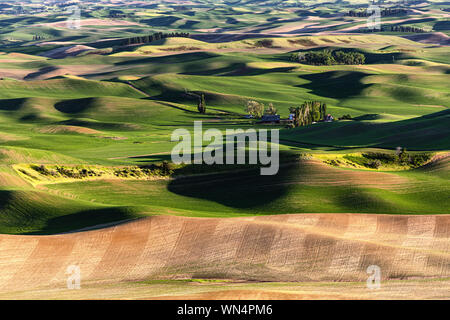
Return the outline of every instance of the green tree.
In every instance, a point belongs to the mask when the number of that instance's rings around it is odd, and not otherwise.
[[[199,97],[198,109],[199,113],[205,114],[206,112],[206,103],[204,94],[200,94],[202,95]]]
[[[251,100],[246,102],[246,112],[251,115],[252,115],[256,118],[261,118],[264,113],[264,108],[265,108],[264,104],[260,103],[256,101]]]
[[[300,107],[296,107],[290,108],[290,112],[294,115],[294,125],[295,127],[308,125],[312,123],[312,122],[316,122],[324,119],[326,114],[326,104],[322,103],[318,101],[305,101]]]

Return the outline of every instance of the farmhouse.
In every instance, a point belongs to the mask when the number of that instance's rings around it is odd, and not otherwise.
[[[280,115],[263,115],[259,123],[279,123],[280,121]]]

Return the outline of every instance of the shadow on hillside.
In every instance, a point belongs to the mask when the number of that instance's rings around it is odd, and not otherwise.
[[[154,100],[160,103],[163,101],[167,103],[176,103],[186,105],[197,106],[201,94],[205,95],[207,106],[216,105],[216,106],[231,105],[231,104],[238,105],[244,105],[246,100],[239,96],[218,93],[206,91],[193,91],[187,92],[183,90],[169,87],[161,83],[155,83],[145,88],[146,92],[150,92],[151,96],[143,99]],[[214,110],[220,110],[218,107],[214,107]],[[221,110],[228,113],[230,110]]]
[[[379,115],[373,114],[369,114],[355,118],[354,121],[336,121],[332,123],[321,123],[294,129],[284,130],[280,131],[280,142],[285,145],[304,147],[311,149],[319,149],[331,151],[348,150],[348,149],[369,147],[373,148],[394,149],[399,146],[405,147],[409,150],[422,151],[427,151],[450,150],[450,145],[447,138],[450,136],[450,110],[444,110],[435,113],[404,120],[389,122],[370,122],[379,118]]]
[[[184,24],[179,26],[180,29],[189,29],[194,28],[195,25],[200,23],[200,21],[192,20],[187,20]],[[195,13],[194,14],[195,16]]]
[[[59,102],[58,102],[54,105],[55,109],[63,113],[74,114],[81,113],[89,110],[90,109],[94,108],[93,104],[96,100],[96,98],[81,98],[79,99],[64,100]]]
[[[49,66],[41,68],[38,71],[30,73],[24,77],[24,80],[32,80],[51,72],[60,70],[58,69],[60,68],[53,66]]]
[[[138,217],[131,209],[122,207],[110,207],[112,208],[92,209],[49,219],[44,227],[39,232],[34,232],[22,233],[25,235],[36,235],[51,234],[68,232],[75,230],[97,226],[136,218]]]
[[[225,67],[216,69],[211,69],[193,72],[193,71],[181,73],[187,75],[194,75],[217,76],[254,76],[267,74],[272,73],[284,73],[289,72],[295,69],[297,67],[289,67],[267,68],[258,68],[250,67],[245,63],[234,63]]]
[[[387,201],[382,197],[377,195],[377,193],[371,193],[370,190],[365,190],[361,188],[356,188],[340,187],[345,188],[345,192],[337,193],[334,198],[335,203],[341,208],[348,212],[372,213],[374,212],[393,213],[396,207]]]
[[[149,19],[143,19],[139,21],[139,23],[148,25],[149,26],[153,27],[157,26],[162,27],[166,27],[170,26],[174,23],[181,19],[181,18],[173,16],[163,16],[161,17],[157,17]]]
[[[7,111],[17,111],[24,107],[24,105],[28,100],[30,98],[17,98],[13,99],[1,99],[0,102],[0,110]]]
[[[304,166],[290,154],[282,155],[280,153],[280,158],[291,157],[291,161],[280,166],[277,175],[261,175],[260,168],[256,165],[251,167],[242,165],[221,165],[216,167],[217,171],[222,170],[223,172],[215,173],[211,173],[212,167],[205,165],[203,166],[205,171],[202,176],[202,165],[191,165],[187,166],[177,173],[181,175],[169,183],[167,187],[169,191],[178,195],[202,199],[216,202],[229,207],[244,209],[255,209],[263,207],[285,196],[289,191],[289,180],[296,179],[300,176],[307,174]],[[181,174],[186,173],[186,177]],[[192,176],[192,174],[197,174],[197,176]]]
[[[330,71],[328,72],[308,74],[299,76],[302,79],[310,81],[310,83],[298,86],[312,91],[310,92],[316,95],[330,98],[341,99],[359,95],[362,91],[371,85],[362,83],[362,79],[366,77],[368,74],[362,72],[344,71]]]
[[[206,59],[214,58],[219,56],[219,54],[212,53],[206,52],[192,52],[190,53],[184,53],[165,56],[151,57],[147,57],[145,58],[128,60],[115,63],[118,67],[119,65],[142,64],[147,64],[151,63],[158,64],[168,64],[185,63],[198,61],[202,61],[202,63],[206,63],[203,61]]]
[[[129,131],[133,131],[139,129],[138,125],[131,123],[123,123],[107,122],[97,121],[85,119],[80,119],[72,118],[72,119],[56,122],[53,124],[64,125],[68,125],[73,126],[84,127],[96,130],[108,130]]]

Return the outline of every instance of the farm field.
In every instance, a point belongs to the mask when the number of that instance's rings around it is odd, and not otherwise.
[[[69,261],[76,261],[84,272],[84,281],[87,287],[75,291],[75,298],[99,298],[170,299],[178,298],[211,299],[271,299],[358,299],[447,297],[449,286],[448,278],[441,278],[448,265],[448,216],[405,216],[354,214],[298,214],[221,219],[213,218],[186,218],[160,215],[110,228],[79,233],[39,237],[1,236],[0,254],[3,259],[7,253],[10,262],[3,265],[1,298],[16,297],[22,298],[55,299],[74,298],[65,290],[58,289],[58,285],[65,282],[65,264]],[[382,291],[371,293],[363,285],[367,273],[360,269],[369,261],[380,265],[385,271],[382,280],[387,282]],[[39,273],[40,277],[29,278],[26,273]],[[51,267],[45,266],[38,261],[47,261]],[[18,265],[22,273],[15,272]]]
[[[193,0],[129,5],[80,1],[80,28],[68,28],[68,8],[50,3],[0,1],[0,223],[0,299],[450,299],[450,111],[449,4],[432,1],[410,5],[408,10],[392,1],[384,7],[400,10],[381,18],[382,30],[367,32],[366,17],[350,13],[366,11],[367,3],[352,0],[345,4],[308,1],[300,6],[293,0],[276,7],[273,1],[243,1],[238,5]],[[259,164],[172,164],[171,152],[178,142],[171,139],[174,130],[184,128],[195,137],[195,122],[202,121],[202,129],[279,129],[279,141],[269,145],[279,147],[280,165],[276,176],[261,176]],[[335,121],[316,120],[302,126],[288,120],[294,109],[310,101],[321,102]],[[246,108],[251,103],[275,107],[280,123],[265,123]],[[66,289],[66,267],[74,264],[82,269],[82,290]],[[374,264],[382,269],[381,290],[366,289],[367,268]],[[339,54],[365,57],[363,63],[339,63]],[[329,54],[333,63],[310,63],[309,57]],[[206,101],[206,112],[199,111],[200,97]]]

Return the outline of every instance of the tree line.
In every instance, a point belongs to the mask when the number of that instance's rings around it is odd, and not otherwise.
[[[415,33],[426,33],[427,31],[421,28],[417,27],[409,26],[396,25],[394,26],[386,26],[380,27],[382,28],[378,30],[376,29],[371,29],[365,28],[367,29],[362,29],[359,31],[367,33],[383,31],[384,32],[396,32]]]
[[[121,44],[120,42],[121,45],[142,44],[150,43],[154,41],[158,41],[164,39],[174,37],[182,37],[189,38],[191,34],[182,32],[166,33],[159,32],[152,35],[139,36],[128,38],[122,39]]]
[[[387,8],[380,11],[380,13],[381,17],[394,16],[400,16],[407,15],[408,11],[406,9],[398,8]],[[348,11],[347,16],[356,17],[368,17],[373,15],[372,11],[370,13],[366,10],[352,10]]]
[[[311,51],[303,53],[292,53],[290,59],[292,61],[299,62],[307,64],[316,65],[332,65],[339,64],[352,65],[365,64],[365,55],[361,53],[357,52],[353,52],[333,51],[327,49],[320,51]]]
[[[419,33],[423,33],[427,32],[423,29],[418,27],[409,26],[405,26],[397,25],[397,26],[384,27],[383,26],[382,31],[404,32]]]

